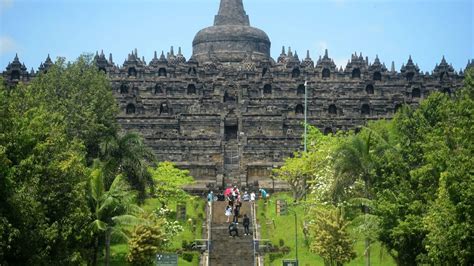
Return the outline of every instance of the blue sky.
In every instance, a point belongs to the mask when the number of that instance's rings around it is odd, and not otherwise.
[[[393,60],[398,71],[410,54],[423,71],[431,71],[444,55],[456,70],[465,67],[468,59],[474,58],[474,0],[243,0],[252,25],[266,31],[272,42],[272,58],[278,57],[282,46],[290,46],[303,58],[309,48],[312,58],[316,61],[326,47],[337,65],[345,65],[353,52],[362,52],[372,62],[376,54],[389,67]],[[36,69],[49,53],[53,59],[61,55],[71,61],[83,53],[103,50],[107,55],[112,52],[115,63],[122,64],[130,51],[137,48],[140,56],[145,56],[147,63],[152,57],[154,51],[169,50],[170,46],[181,46],[187,59],[192,53],[192,41],[198,30],[211,25],[220,5],[218,0],[0,0],[0,71],[4,70],[9,61],[13,60],[16,52],[27,67]]]

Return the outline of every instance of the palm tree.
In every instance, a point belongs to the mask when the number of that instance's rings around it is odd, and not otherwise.
[[[121,174],[125,176],[132,188],[139,192],[139,201],[143,201],[145,197],[147,187],[153,189],[153,180],[147,168],[155,161],[155,157],[151,149],[150,149],[145,145],[142,137],[136,133],[125,133],[125,134],[112,137],[101,144],[101,157],[104,162],[105,184],[106,189],[111,185],[115,176]]]
[[[134,224],[137,219],[133,214],[140,210],[137,206],[133,204],[134,196],[129,189],[128,185],[123,179],[121,175],[116,176],[107,191],[104,182],[104,176],[103,165],[99,162],[95,162],[93,170],[90,177],[88,193],[91,211],[93,218],[91,225],[91,229],[95,236],[93,264],[96,265],[97,261],[97,255],[99,248],[99,237],[102,232],[105,239],[105,265],[109,266],[111,236],[116,235],[126,237],[125,233],[119,225],[122,224]]]
[[[369,134],[362,134],[351,136],[336,151],[334,165],[336,178],[332,193],[334,202],[340,202],[342,197],[344,197],[346,192],[345,189],[352,186],[359,180],[364,183],[363,196],[365,199],[365,203],[363,205],[365,220],[367,221],[369,212],[369,207],[366,201],[370,200],[370,187],[374,162],[372,135],[372,131],[367,130]],[[371,241],[368,236],[365,239],[365,249],[366,265],[370,266],[370,247]]]

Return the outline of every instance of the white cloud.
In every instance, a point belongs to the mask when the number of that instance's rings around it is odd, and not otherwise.
[[[317,45],[318,49],[318,52],[322,55],[324,55],[326,49],[328,49],[328,45],[326,41],[319,41]]]
[[[0,55],[15,51],[17,48],[16,42],[11,38],[7,36],[0,36]]]
[[[1,13],[12,6],[13,4],[13,0],[0,0],[0,13]]]

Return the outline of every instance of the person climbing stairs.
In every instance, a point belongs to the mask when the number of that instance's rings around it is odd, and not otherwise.
[[[244,213],[252,220],[251,202],[243,202],[240,211],[241,216],[238,220],[237,229],[238,227],[238,236],[234,237],[229,235],[229,223],[226,222],[227,218],[224,214],[228,201],[217,201],[212,203],[213,207],[211,227],[211,246],[209,256],[209,264],[212,266],[249,266],[254,265],[255,258],[253,236],[251,235],[244,235],[243,218]],[[250,228],[252,228],[252,223]]]

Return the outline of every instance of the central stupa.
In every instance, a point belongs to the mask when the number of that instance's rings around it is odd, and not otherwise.
[[[193,57],[200,62],[212,61],[216,60],[222,63],[236,63],[240,62],[250,55],[256,60],[270,59],[270,49],[271,43],[266,33],[259,29],[250,26],[249,18],[244,9],[242,0],[221,0],[218,15],[215,16],[214,26],[206,28],[198,32],[195,37],[193,43]]]

